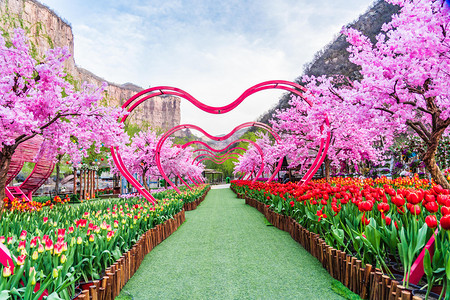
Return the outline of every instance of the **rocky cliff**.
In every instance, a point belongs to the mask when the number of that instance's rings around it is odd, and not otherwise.
[[[67,72],[73,76],[75,80],[82,82],[86,81],[100,86],[105,81],[108,85],[107,90],[108,100],[110,105],[119,106],[133,95],[142,90],[142,88],[133,84],[128,83],[120,85],[109,82],[84,69],[77,66],[74,60],[74,39],[71,27],[68,22],[62,19],[49,8],[34,0],[0,0],[0,5],[1,13],[16,16],[23,21],[30,28],[31,34],[39,52],[42,53],[51,46],[64,47],[68,47],[71,57],[66,61],[65,65]],[[149,123],[152,127],[159,128],[166,130],[180,124],[180,98],[171,96],[163,96],[159,97],[154,97],[152,101],[147,101],[141,105],[131,118],[132,122],[140,123],[144,122]]]
[[[316,53],[312,62],[304,66],[303,74],[316,76],[327,75],[344,75],[356,80],[360,76],[358,67],[348,60],[349,55],[346,49],[349,45],[344,37],[341,33],[338,37],[320,51]],[[376,36],[380,31],[383,24],[390,21],[392,15],[398,12],[399,8],[387,3],[383,0],[376,0],[372,6],[354,22],[347,25],[360,31],[374,41]],[[264,114],[257,120],[268,124],[277,109],[287,108],[289,106],[290,94],[285,94],[274,107]],[[301,75],[294,81],[301,84]]]

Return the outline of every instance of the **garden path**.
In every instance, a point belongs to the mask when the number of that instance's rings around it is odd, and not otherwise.
[[[331,290],[332,277],[324,270],[319,262],[291,238],[289,234],[274,227],[266,225],[264,216],[255,209],[245,204],[243,199],[238,199],[230,189],[217,189],[210,191],[204,202],[194,211],[186,212],[186,222],[173,234],[149,253],[134,276],[128,282],[117,299],[290,299],[343,299]]]

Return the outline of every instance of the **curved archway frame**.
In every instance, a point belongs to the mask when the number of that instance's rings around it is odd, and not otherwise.
[[[235,156],[242,156],[242,154],[236,152],[232,152],[232,150],[222,155],[217,155],[206,153],[201,154],[195,157],[191,163],[192,164],[194,164],[197,159],[203,156],[209,157],[218,160],[220,160],[224,158],[227,158],[232,155]],[[198,164],[203,160],[198,160],[200,161],[197,161],[196,165],[200,165]]]
[[[167,178],[161,165],[160,164],[160,151],[165,141],[169,136],[178,131],[184,129],[195,129],[199,131],[209,138],[213,140],[220,141],[225,140],[229,138],[235,133],[239,130],[244,128],[251,127],[257,127],[262,128],[268,131],[275,139],[277,143],[281,142],[279,136],[273,131],[271,127],[263,123],[257,122],[247,122],[237,126],[230,132],[226,135],[221,137],[216,137],[210,134],[198,126],[190,124],[185,124],[176,126],[171,129],[164,134],[160,139],[156,147],[155,156],[157,166],[160,172],[163,177],[177,192],[179,191],[173,183]],[[276,169],[266,182],[270,182],[280,170],[283,162],[283,158],[280,158]],[[262,152],[257,144],[251,141],[261,154],[263,160],[263,156]],[[262,165],[259,172],[257,178],[262,174],[264,166]],[[182,147],[187,147],[186,144]]]
[[[216,137],[211,135],[207,132],[198,126],[190,124],[186,124],[180,125],[174,127],[163,135],[158,142],[155,152],[155,158],[158,169],[162,177],[179,193],[182,193],[177,187],[167,176],[164,171],[160,162],[160,152],[165,141],[174,133],[180,130],[185,129],[195,129],[199,131],[209,138],[218,141],[225,140],[232,136],[235,132],[241,129],[246,127],[250,127],[252,123],[245,123],[240,125],[235,128],[228,134],[224,136],[220,137]],[[261,156],[261,167],[259,172],[258,177],[262,174],[264,167],[264,155],[262,149],[254,142],[250,140],[246,139],[242,139],[232,142],[235,143],[241,141],[252,143],[258,151]],[[194,141],[189,142],[182,146],[183,149],[194,142]]]
[[[147,89],[140,92],[135,95],[122,105],[122,109],[127,109],[128,114],[122,117],[120,122],[124,122],[130,113],[141,103],[153,97],[165,94],[176,96],[186,99],[197,107],[206,112],[213,114],[221,114],[229,112],[235,108],[249,96],[263,90],[274,89],[280,89],[288,91],[300,97],[312,107],[312,102],[303,94],[308,91],[303,87],[293,82],[278,80],[273,80],[260,83],[249,88],[233,102],[225,106],[219,107],[215,107],[209,106],[200,102],[183,90],[168,86],[160,86]],[[129,172],[124,164],[117,147],[111,147],[111,154],[116,165],[124,177],[137,189],[140,194],[153,203],[157,200],[146,190],[140,184]],[[324,159],[330,142],[330,133],[328,130],[326,138],[321,138],[321,144],[316,158],[308,171],[303,178],[301,182],[306,183],[310,180],[320,166]],[[325,124],[330,125],[327,117],[325,115]]]
[[[214,160],[214,158],[212,157],[206,157],[198,161],[197,164],[201,163],[202,161],[209,160],[214,162],[215,163],[220,165],[221,164],[225,163],[227,160],[232,159],[238,159],[238,157],[234,156],[228,156],[220,160]]]

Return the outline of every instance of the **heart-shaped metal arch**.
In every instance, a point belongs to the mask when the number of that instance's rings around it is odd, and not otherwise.
[[[308,91],[304,87],[293,82],[278,80],[273,80],[260,83],[253,86],[248,89],[233,102],[225,106],[219,107],[215,107],[204,104],[183,90],[174,87],[166,86],[159,86],[147,89],[140,92],[133,96],[122,105],[122,108],[126,108],[129,106],[128,112],[130,112],[140,104],[150,98],[162,95],[171,95],[180,97],[187,100],[200,109],[211,114],[223,114],[232,110],[241,104],[245,99],[251,95],[264,90],[273,89],[280,89],[289,91],[301,97],[312,107],[312,103],[303,95]],[[127,114],[124,119],[128,116]]]
[[[206,160],[208,160],[212,161],[217,164],[222,164],[226,162],[227,160],[232,159],[238,159],[238,157],[236,156],[228,156],[218,160],[213,159],[215,158],[213,157],[206,157],[198,161],[197,164],[198,164]]]
[[[278,80],[264,82],[253,86],[245,91],[241,96],[231,103],[222,107],[214,107],[206,105],[200,102],[183,90],[168,86],[160,86],[147,89],[140,92],[133,96],[121,106],[129,112],[119,122],[124,122],[130,113],[141,103],[153,97],[165,94],[181,97],[187,100],[202,110],[214,114],[222,114],[233,110],[249,96],[260,91],[270,89],[280,89],[288,91],[300,97],[312,107],[312,102],[307,99],[304,94],[307,90],[303,87],[293,82]],[[138,191],[142,195],[147,199],[153,203],[157,200],[147,191],[140,184],[129,172],[124,164],[122,159],[118,151],[118,147],[111,147],[111,152],[114,162],[121,173]],[[330,140],[330,133],[328,130],[326,138],[322,138],[320,148],[317,156],[310,168],[303,178],[301,182],[305,183],[309,181],[318,169],[325,158]],[[330,125],[327,117],[325,115],[325,124]]]
[[[211,154],[213,154],[213,152],[212,151],[208,149],[204,149],[200,148],[201,149],[197,149],[192,152],[196,153],[194,152],[198,152],[202,151],[207,152]],[[228,150],[228,151],[235,150],[240,150],[245,151],[248,149],[240,147],[235,147],[233,148]],[[222,151],[216,151],[219,152],[224,152]]]
[[[212,153],[204,153],[200,154],[193,159],[191,163],[192,164],[199,158],[203,156],[211,157],[212,158],[219,159],[230,156],[230,155],[237,156],[242,156],[242,154],[235,152],[232,151],[232,148],[230,151],[222,155],[216,155]],[[195,164],[197,165],[200,163],[198,162]]]
[[[198,126],[189,124],[184,124],[175,127],[170,130],[163,135],[158,142],[155,152],[155,158],[158,169],[162,177],[171,185],[173,189],[179,193],[182,193],[178,188],[167,176],[164,171],[160,162],[160,153],[162,146],[169,136],[174,133],[180,130],[189,128],[191,129],[195,129],[199,131],[211,139],[220,141],[221,140],[225,140],[232,136],[238,130],[246,127],[241,127],[243,124],[240,125],[234,129],[228,134],[224,136],[220,137],[216,137],[211,135]],[[242,141],[252,143],[255,147],[261,156],[261,166],[257,178],[262,174],[264,166],[264,155],[262,149],[254,142],[250,140],[246,139],[240,139],[233,142],[234,143]],[[189,142],[182,146],[183,149],[195,142],[201,142],[199,141],[193,141]],[[247,128],[251,125],[246,125]],[[230,143],[227,147],[228,147],[232,144]],[[212,151],[217,151],[216,149]]]
[[[234,128],[231,132],[224,136],[220,137],[216,137],[211,135],[201,128],[195,125],[189,124],[185,124],[176,126],[171,129],[164,134],[160,139],[156,147],[156,153],[155,157],[156,163],[161,174],[165,180],[168,180],[167,176],[165,174],[163,169],[160,165],[160,159],[159,152],[161,149],[163,144],[168,137],[174,133],[180,130],[189,128],[191,129],[195,129],[199,131],[209,138],[218,141],[225,140],[241,129],[249,127],[257,127],[262,128],[268,131],[276,139],[277,143],[281,142],[279,136],[273,131],[271,127],[263,123],[257,122],[246,122]],[[276,169],[266,182],[270,182],[280,170],[283,162],[283,158],[280,158]],[[170,181],[168,181],[175,190],[178,191],[175,185],[169,180]],[[263,166],[262,165],[258,175],[262,174],[263,170]],[[187,147],[188,143],[182,147]],[[322,148],[318,151],[320,152]],[[254,143],[253,141],[250,143]]]

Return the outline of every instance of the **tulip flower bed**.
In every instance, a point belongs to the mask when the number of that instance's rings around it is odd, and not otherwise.
[[[15,299],[37,299],[45,290],[64,299],[70,299],[74,294],[75,282],[101,279],[104,275],[104,271],[130,249],[154,228],[162,228],[160,224],[170,224],[170,234],[175,228],[172,221],[165,222],[174,218],[185,220],[180,215],[184,203],[178,199],[162,199],[155,205],[137,198],[129,199],[115,199],[99,201],[72,206],[66,204],[30,212],[4,211],[0,223],[0,242],[9,249],[13,257],[15,268],[0,266],[2,274],[2,279],[0,284],[1,296],[8,295]],[[168,234],[168,229],[161,229],[163,233],[158,233],[159,241]],[[41,286],[38,292],[32,293],[37,283]],[[145,241],[146,249],[151,242]]]
[[[427,288],[429,293],[434,283],[442,284],[445,291],[450,279],[450,200],[449,191],[433,184],[430,186],[427,180],[416,178],[389,180],[385,178],[363,180],[348,178],[336,178],[329,184],[321,180],[311,182],[303,186],[292,184],[267,183],[244,181],[232,181],[232,189],[237,193],[244,196],[257,207],[278,227],[288,231],[292,230],[291,222],[314,235],[315,239],[320,240],[331,249],[350,255],[360,262],[360,267],[366,265],[373,266],[389,277],[401,280],[404,286],[408,286],[411,267],[439,224],[441,229],[436,231],[434,253],[433,258],[427,250],[423,264],[425,275],[422,280],[428,282]],[[444,298],[450,298],[448,288]],[[356,293],[361,293],[361,289],[356,289]],[[368,288],[363,292],[368,293],[370,289]]]
[[[155,198],[159,199],[168,198],[178,199],[182,200],[184,204],[183,208],[187,211],[194,210],[204,199],[207,193],[210,189],[210,186],[205,184],[199,184],[201,185],[191,187],[190,191],[186,186],[180,189],[182,193],[178,194],[175,190],[168,190],[152,194]]]
[[[22,199],[15,198],[12,200],[5,198],[3,200],[5,208],[11,212],[16,211],[24,212],[25,211],[40,211],[44,207],[48,206],[52,209],[55,204],[63,204],[69,202],[70,200],[69,196],[66,196],[66,198],[62,199],[58,196],[55,196],[52,200],[38,201],[33,200],[29,201],[24,198]]]

